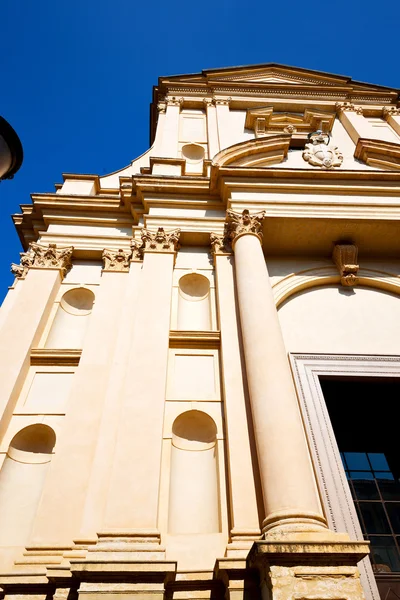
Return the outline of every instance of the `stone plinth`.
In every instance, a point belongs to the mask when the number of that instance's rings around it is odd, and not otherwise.
[[[262,598],[270,600],[306,600],[341,600],[345,598],[353,600],[364,600],[364,595],[360,580],[360,576],[357,563],[369,553],[369,544],[365,542],[333,541],[300,541],[296,538],[283,540],[261,541],[255,542],[249,554],[248,561],[248,566],[258,568],[260,575]]]

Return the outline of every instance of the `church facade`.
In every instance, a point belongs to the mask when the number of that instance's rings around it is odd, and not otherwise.
[[[11,265],[15,279],[0,312],[0,599],[113,600],[117,596],[145,599],[310,600],[392,600],[400,595],[400,466],[396,404],[400,388],[400,235],[400,106],[398,90],[354,81],[348,77],[271,64],[160,78],[152,97],[150,149],[124,169],[106,176],[67,174],[54,193],[37,193],[13,218],[24,249],[19,264]]]

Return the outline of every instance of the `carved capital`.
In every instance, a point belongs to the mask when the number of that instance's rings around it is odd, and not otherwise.
[[[348,287],[352,287],[358,284],[358,277],[357,277],[359,266],[357,262],[358,258],[358,248],[353,244],[336,244],[334,248],[332,257],[341,277],[341,285]]]
[[[335,106],[337,111],[340,112],[354,112],[359,115],[363,115],[363,108],[359,106],[355,106],[355,105],[349,102],[345,102],[343,103],[338,102]]]
[[[59,269],[63,278],[72,265],[72,259],[73,247],[59,248],[57,250],[56,244],[51,244],[44,246],[32,242],[29,246],[28,251],[20,254],[20,265],[12,264],[10,269],[14,275],[19,278],[24,278],[30,268],[46,268]]]
[[[60,269],[63,278],[72,265],[72,259],[73,247],[57,248],[56,244],[52,243],[47,246],[43,246],[32,242],[30,248],[34,255],[33,264],[30,266],[37,268],[55,268]]]
[[[250,214],[248,209],[246,209],[241,213],[237,213],[231,210],[227,210],[227,214],[224,232],[224,239],[228,241],[233,245],[238,237],[245,234],[252,234],[257,236],[262,242],[262,225],[265,215],[264,211],[258,213]]]
[[[144,242],[133,239],[131,242],[131,261],[134,262],[139,262],[143,260],[143,243]]]
[[[162,101],[157,104],[157,109],[159,113],[165,113],[166,111],[166,106],[167,106],[166,102],[165,102]]]
[[[203,102],[206,107],[207,108],[215,105],[214,99],[213,98],[205,97],[204,99],[203,97]]]
[[[215,98],[214,101],[216,106],[220,105],[221,106],[229,106],[230,103],[232,99],[233,98],[230,97],[226,98]]]
[[[177,229],[170,232],[166,232],[163,227],[159,227],[157,231],[153,232],[146,229],[142,231],[143,252],[167,252],[171,253],[178,251],[179,245],[180,229]]]
[[[181,97],[170,96],[165,98],[165,102],[166,106],[181,106],[185,100]]]
[[[393,116],[400,116],[400,108],[397,108],[393,106],[389,107],[384,107],[382,111],[383,117],[387,119],[388,117]]]
[[[104,249],[102,255],[104,265],[103,267],[103,271],[116,272],[129,272],[130,261],[132,254],[132,250],[126,250],[120,249],[116,250],[108,249]]]
[[[18,265],[14,263],[11,264],[11,271],[15,276],[16,278],[23,279],[25,278],[28,272],[29,268],[33,265],[34,259],[34,254],[30,248],[29,248],[27,252],[20,253],[20,264]]]
[[[229,239],[224,235],[219,235],[211,231],[210,236],[210,240],[211,252],[214,256],[214,258],[216,254],[232,254],[232,247]]]

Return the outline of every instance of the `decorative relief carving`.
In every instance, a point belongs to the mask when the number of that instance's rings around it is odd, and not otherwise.
[[[203,103],[205,104],[206,108],[210,107],[215,105],[214,100],[213,98],[206,97],[204,98],[203,99]]]
[[[330,145],[330,135],[319,130],[307,136],[311,143],[306,144],[305,150],[304,150],[302,155],[304,160],[314,166],[318,166],[322,168],[329,169],[336,167],[340,167],[343,161],[343,156],[336,146]]]
[[[215,256],[217,254],[232,254],[232,247],[230,241],[223,235],[219,235],[211,231],[210,236],[211,253]]]
[[[104,261],[103,271],[124,272],[129,271],[130,261],[132,254],[132,250],[126,250],[120,249],[116,250],[108,249],[104,249],[102,255],[103,263]]]
[[[353,244],[335,244],[332,258],[341,276],[341,285],[348,287],[352,287],[358,284],[359,280],[357,276],[359,270],[359,266],[357,262],[358,258],[358,248]]]
[[[11,264],[11,272],[18,278],[25,278],[28,272],[29,268],[33,265],[34,257],[33,253],[29,248],[28,252],[24,252],[20,253],[20,264],[18,265],[14,263]]]
[[[215,98],[214,101],[216,106],[220,105],[223,106],[229,106],[230,103],[232,99],[233,98],[230,97],[226,98]]]
[[[166,102],[162,101],[157,104],[157,109],[159,113],[165,113],[166,111],[166,106],[167,106]]]
[[[400,108],[397,108],[393,106],[389,107],[384,107],[382,112],[384,118],[388,118],[390,116],[400,116]]]
[[[185,100],[181,97],[170,96],[165,98],[165,102],[167,106],[181,106]]]
[[[225,243],[233,244],[237,237],[246,233],[251,233],[257,235],[261,242],[262,236],[262,225],[265,215],[264,211],[258,213],[250,214],[249,210],[245,209],[241,214],[228,209],[224,232],[224,237]]]
[[[72,265],[72,257],[73,247],[61,248],[57,249],[56,244],[53,243],[46,246],[31,242],[28,251],[20,254],[20,265],[12,264],[11,270],[17,278],[24,278],[31,267],[48,268],[56,268],[60,269],[63,278]]]
[[[338,102],[335,106],[337,111],[340,112],[354,112],[359,115],[363,115],[363,108],[360,106],[356,106],[350,102],[346,102],[342,103]]]
[[[294,125],[290,124],[285,127],[284,126],[283,132],[285,133],[292,134],[297,132],[297,129]]]
[[[163,227],[159,227],[157,231],[153,232],[146,229],[142,232],[143,251],[154,252],[175,252],[178,250],[179,246],[180,229],[176,229],[170,232],[166,232]]]
[[[131,250],[132,252],[131,261],[137,262],[143,260],[143,243],[144,242],[133,239],[131,242]]]

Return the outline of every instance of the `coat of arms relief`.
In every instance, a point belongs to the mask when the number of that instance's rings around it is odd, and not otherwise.
[[[305,149],[302,155],[304,160],[312,165],[327,169],[331,169],[335,167],[340,167],[343,161],[343,156],[337,147],[330,144],[330,135],[318,129],[317,131],[308,135],[310,142],[306,144]]]

